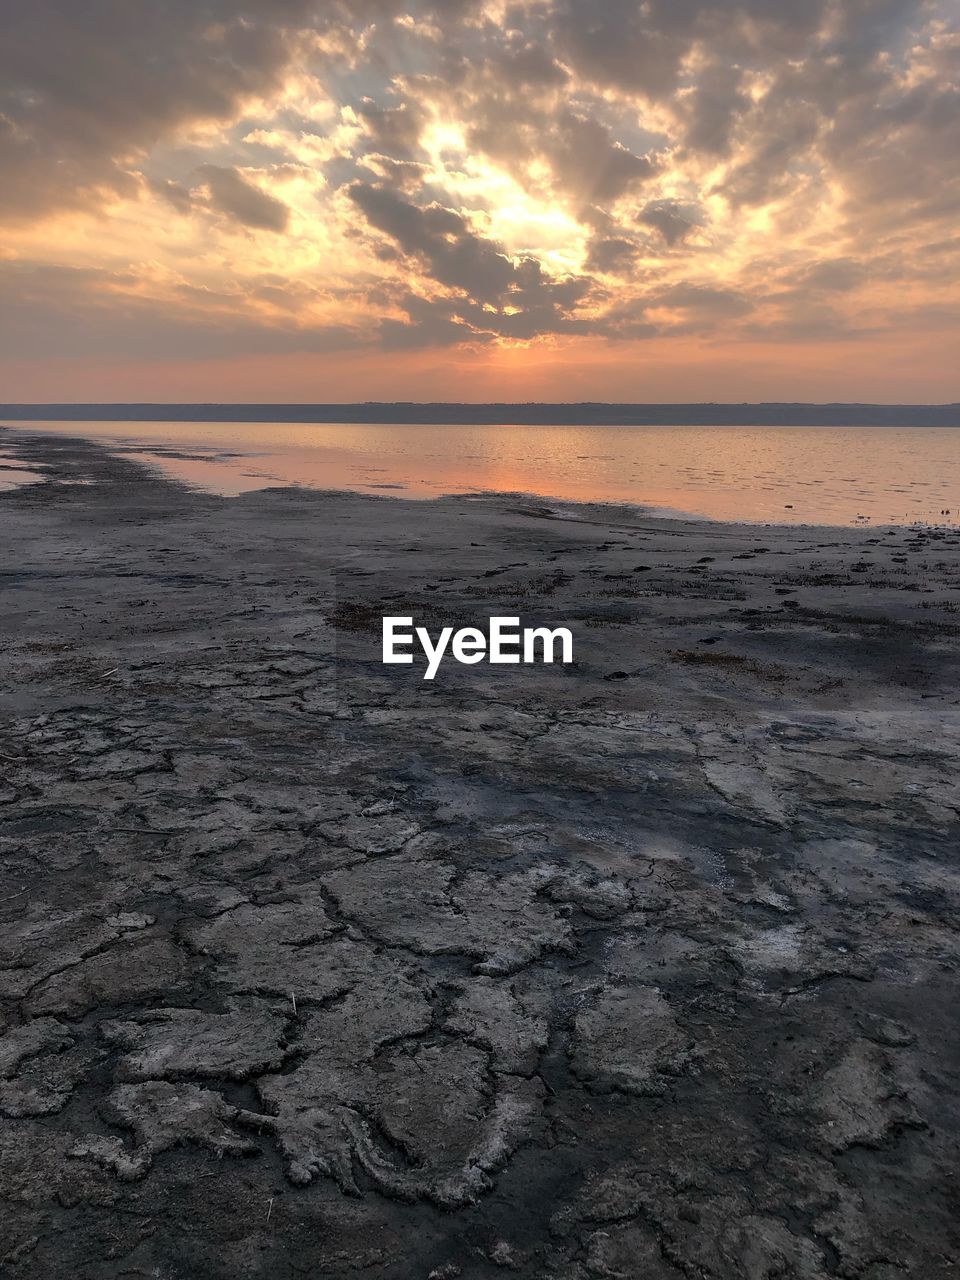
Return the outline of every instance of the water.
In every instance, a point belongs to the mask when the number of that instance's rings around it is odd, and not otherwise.
[[[253,423],[47,422],[11,424],[17,431],[51,431],[98,440],[187,484],[228,496],[270,487],[294,485],[423,499],[445,494],[515,492],[568,501],[605,501],[637,504],[654,513],[736,521],[846,525],[926,522],[951,525],[960,521],[960,428],[783,427],[628,427],[405,425]]]
[[[0,446],[0,491],[15,489],[27,484],[36,483],[44,480],[41,472],[31,467],[8,449]]]

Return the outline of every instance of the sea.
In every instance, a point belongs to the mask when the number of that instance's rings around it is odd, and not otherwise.
[[[7,423],[13,432],[49,432],[88,438],[194,488],[230,497],[280,485],[352,492],[424,501],[444,495],[521,494],[560,504],[597,503],[630,504],[652,515],[770,524],[866,525],[907,524],[956,525],[960,520],[960,428],[832,426],[601,426],[288,423],[45,421]],[[15,442],[0,432],[0,488],[39,482],[44,476],[16,454]]]

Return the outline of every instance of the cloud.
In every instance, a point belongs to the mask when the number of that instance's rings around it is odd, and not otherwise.
[[[609,204],[645,182],[658,170],[657,161],[648,155],[638,156],[611,137],[609,129],[594,119],[564,111],[557,122],[555,136],[546,138],[542,152],[550,160],[556,184],[572,194],[578,204],[587,203]]]
[[[680,282],[660,291],[650,298],[650,304],[659,307],[681,310],[689,314],[704,318],[720,317],[729,318],[745,315],[754,310],[754,303],[734,290],[697,283]]]
[[[738,123],[751,108],[751,101],[744,88],[746,78],[743,68],[727,63],[707,63],[699,71],[695,84],[677,98],[675,105],[675,115],[682,130],[683,145],[691,151],[709,156],[723,156],[729,152],[734,131]]]
[[[812,102],[792,100],[779,108],[766,111],[741,150],[741,155],[714,188],[735,206],[762,204],[781,196],[796,178],[799,165],[815,166],[816,160],[813,147],[826,123]]]
[[[412,102],[406,102],[394,107],[382,107],[371,101],[365,101],[359,108],[358,112],[364,124],[373,151],[384,154],[394,160],[405,161],[413,159],[417,150],[420,135],[425,123],[423,115]]]
[[[590,0],[559,0],[555,12],[554,41],[559,54],[570,61],[576,72],[592,82],[634,94],[656,98],[664,95],[676,86],[680,61],[688,43],[669,27],[651,22],[648,17],[650,6],[637,4],[630,0],[605,0],[602,9]]]
[[[821,292],[848,292],[858,287],[869,276],[864,262],[849,258],[836,258],[812,262],[802,270],[799,276],[798,285],[802,290]]]
[[[455,301],[437,299],[429,300],[411,293],[397,300],[399,307],[408,314],[405,320],[389,318],[382,321],[379,331],[381,345],[387,350],[413,350],[425,348],[470,345],[489,345],[495,335],[488,330],[476,330],[457,315],[458,307]]]
[[[431,281],[464,296],[431,304],[431,311],[468,324],[474,332],[495,334],[525,340],[546,332],[577,332],[578,326],[571,313],[587,292],[591,282],[587,277],[556,279],[545,273],[540,262],[528,256],[514,262],[498,244],[473,232],[461,215],[436,203],[421,209],[388,189],[358,183],[349,188],[349,196],[371,226],[392,238],[405,254],[417,260]],[[414,316],[422,325],[426,311],[418,310]]]
[[[233,168],[205,164],[196,171],[207,187],[210,207],[239,223],[250,228],[282,232],[287,228],[290,211],[284,203],[263,191],[245,178]]]
[[[684,239],[694,226],[695,212],[683,208],[675,200],[659,200],[647,204],[638,215],[638,221],[652,227],[660,233],[667,245],[671,247]]]
[[[69,0],[34,0],[29,4],[6,4],[0,53],[0,152],[5,178],[0,187],[0,211],[12,217],[94,203],[103,195],[130,192],[129,170],[139,162],[143,152],[177,129],[197,122],[230,120],[245,100],[277,89],[296,48],[295,32],[312,10],[307,0],[252,0],[240,6],[231,0],[165,0],[164,5],[112,0],[89,0],[81,6]]]
[[[461,290],[480,301],[497,303],[516,277],[514,265],[496,246],[471,232],[460,214],[436,204],[421,209],[388,189],[358,183],[349,188],[349,196],[371,225],[391,237],[406,254],[415,255],[423,262],[432,278],[441,284]]]
[[[168,0],[40,0],[6,3],[0,58],[0,219],[26,329],[11,342],[146,351],[153,340],[166,350],[293,349],[290,344],[379,343],[391,349],[693,334],[754,341],[764,327],[780,341],[805,340],[819,327],[833,342],[948,313],[960,202],[960,177],[949,161],[960,145],[960,40],[952,0],[515,0]]]
[[[298,323],[292,315],[280,319],[258,305],[255,290],[218,294],[207,291],[161,287],[130,272],[55,267],[39,263],[0,263],[0,345],[5,359],[30,358],[40,350],[46,358],[92,359],[104,355],[113,360],[132,359],[148,361],[185,360],[343,350],[374,342],[374,327]]]
[[[551,27],[556,48],[581,76],[594,83],[632,96],[662,101],[682,86],[690,54],[703,48],[720,52],[727,63],[742,58],[795,56],[818,31],[829,6],[828,0],[808,0],[802,5],[790,0],[649,0],[641,5],[632,0],[606,0],[601,7],[592,0],[556,0]]]
[[[152,180],[148,182],[149,189],[168,204],[178,213],[185,215],[190,213],[194,207],[191,192],[182,184],[170,179]]]
[[[614,274],[629,270],[637,255],[638,247],[631,240],[620,237],[603,237],[592,239],[587,261],[588,270]]]

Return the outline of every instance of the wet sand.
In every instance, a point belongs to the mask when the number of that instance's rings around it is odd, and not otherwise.
[[[83,440],[8,433],[15,457],[43,468],[46,481],[1,494],[3,614],[0,815],[0,1275],[40,1277],[312,1277],[698,1280],[945,1277],[958,1273],[957,1142],[960,1125],[957,820],[960,803],[960,532],[931,529],[768,528],[648,519],[627,507],[564,508],[509,496],[424,502],[279,489],[228,499],[192,492]],[[443,667],[433,684],[379,662],[381,614],[410,614],[433,631],[503,613],[574,630],[575,667]]]

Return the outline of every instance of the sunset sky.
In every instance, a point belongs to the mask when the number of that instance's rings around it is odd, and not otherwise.
[[[523,399],[700,400],[819,399],[926,401],[960,400],[960,42],[957,0],[434,0],[325,0],[0,0],[0,400],[185,400]]]

